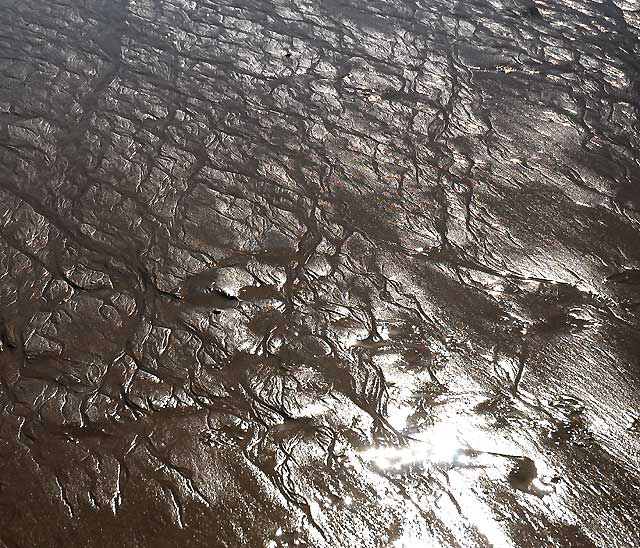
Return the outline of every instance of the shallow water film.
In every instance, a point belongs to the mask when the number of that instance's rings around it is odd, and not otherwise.
[[[635,0],[0,0],[0,547],[276,548],[637,547],[640,541],[640,6]]]

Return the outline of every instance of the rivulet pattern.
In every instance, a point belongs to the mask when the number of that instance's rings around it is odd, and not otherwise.
[[[241,547],[628,547],[640,545],[640,473],[640,6],[636,0],[573,1],[457,0],[0,0],[0,547]]]

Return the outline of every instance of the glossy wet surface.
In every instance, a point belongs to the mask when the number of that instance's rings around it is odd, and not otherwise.
[[[459,547],[638,547],[640,504],[640,147],[639,129],[640,7],[636,1],[402,0],[194,0],[0,0],[0,547]]]

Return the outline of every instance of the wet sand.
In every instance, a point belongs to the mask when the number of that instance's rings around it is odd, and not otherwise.
[[[0,0],[0,547],[412,548],[433,547],[640,547],[640,84],[640,9],[634,0],[579,1],[329,0]]]

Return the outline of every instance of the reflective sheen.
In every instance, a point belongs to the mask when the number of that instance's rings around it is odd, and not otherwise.
[[[640,88],[640,10],[635,0],[0,0],[0,548],[147,548],[640,547]]]

